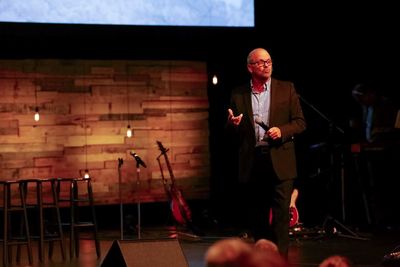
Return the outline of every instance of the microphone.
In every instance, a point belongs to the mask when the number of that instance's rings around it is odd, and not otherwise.
[[[255,119],[255,123],[257,124],[265,130],[265,133],[267,133],[267,131],[272,127],[270,127],[264,123],[260,117],[258,115]],[[273,145],[272,144],[274,140],[270,137],[267,134],[265,137],[264,135],[263,141],[266,141],[269,145]]]
[[[141,165],[146,168],[147,168],[147,167],[143,160],[134,152],[130,152],[130,154],[134,157],[136,161],[138,166]]]
[[[271,128],[263,122],[260,117],[257,116],[255,119],[255,123],[262,127],[266,132]]]
[[[271,127],[270,127],[263,122],[260,118],[260,117],[257,116],[255,119],[255,123],[257,124],[265,130],[266,133]],[[268,142],[271,145],[278,142],[278,141],[276,138],[275,140],[268,136],[267,136],[263,138],[263,140]],[[286,141],[293,140],[294,140],[294,137],[292,136]]]

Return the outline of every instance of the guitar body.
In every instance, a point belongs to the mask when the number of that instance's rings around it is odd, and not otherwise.
[[[290,207],[289,210],[290,221],[289,222],[289,227],[293,227],[297,225],[299,221],[299,215],[298,211],[296,207]]]
[[[171,193],[171,196],[170,207],[175,220],[180,224],[184,225],[191,221],[191,212],[188,205],[182,196],[182,194],[180,190],[175,187],[170,189]]]
[[[289,227],[292,227],[296,226],[299,222],[299,213],[297,208],[295,204],[298,196],[298,190],[296,189],[294,189],[291,196],[291,200],[289,210]],[[271,225],[272,221],[272,209],[270,209],[269,218],[269,222]]]
[[[296,207],[290,207],[289,210],[289,227],[293,227],[297,225],[299,222],[299,215],[298,211]],[[269,222],[271,225],[272,221],[272,209],[270,209],[269,218]]]

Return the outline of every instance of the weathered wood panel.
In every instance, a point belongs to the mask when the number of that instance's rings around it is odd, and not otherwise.
[[[125,162],[121,165],[123,201],[128,204],[137,201],[165,201],[166,197],[161,179],[161,174],[157,159],[160,154],[156,141],[161,141],[168,150],[168,154],[178,186],[182,187],[187,198],[207,198],[209,191],[209,147],[207,81],[205,62],[176,61],[70,60],[28,60],[0,60],[0,180],[10,180],[58,177],[80,177],[87,168],[92,177],[96,203],[101,204],[111,204],[119,202],[118,195],[118,159],[122,158]],[[134,151],[147,163],[147,168],[141,168],[139,178],[135,159],[129,154]],[[161,159],[165,177],[169,180],[169,174],[163,156]],[[40,120],[36,123],[33,118],[36,107],[40,109]],[[131,126],[134,136],[130,138],[126,137],[127,124]]]

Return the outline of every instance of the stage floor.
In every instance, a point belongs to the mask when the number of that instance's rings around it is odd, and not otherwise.
[[[239,232],[235,229],[213,229],[205,232],[203,236],[198,236],[179,228],[157,227],[142,227],[140,240],[136,233],[125,233],[122,237],[119,230],[103,230],[99,232],[101,251],[101,257],[97,259],[94,244],[89,233],[82,233],[81,239],[80,258],[69,259],[68,238],[65,243],[67,258],[64,262],[61,258],[60,251],[58,244],[54,243],[54,254],[52,260],[47,259],[44,263],[39,264],[38,259],[37,243],[33,241],[33,248],[34,266],[71,266],[91,267],[100,266],[105,256],[109,255],[111,245],[116,241],[124,248],[121,252],[126,253],[126,261],[137,260],[141,262],[140,255],[127,257],[130,251],[135,252],[135,246],[145,244],[149,250],[158,253],[159,257],[169,257],[156,247],[152,247],[153,242],[167,242],[172,239],[180,247],[183,260],[187,262],[190,267],[201,267],[205,266],[203,258],[205,253],[209,246],[218,240],[229,237],[234,237]],[[380,230],[373,233],[359,233],[355,236],[338,228],[339,232],[350,236],[342,236],[338,234],[327,234],[319,229],[307,229],[303,228],[291,235],[291,244],[289,252],[289,261],[292,266],[316,266],[327,257],[335,254],[347,256],[352,262],[354,266],[380,266],[384,256],[397,248],[400,244],[399,230]],[[15,263],[15,247],[11,266],[28,266],[26,249],[22,247],[21,260],[19,265]]]

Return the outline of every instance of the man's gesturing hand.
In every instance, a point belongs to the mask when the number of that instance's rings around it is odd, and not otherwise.
[[[234,125],[237,126],[239,125],[243,116],[243,114],[241,114],[235,117],[232,110],[230,109],[228,109],[228,121],[229,123]]]

